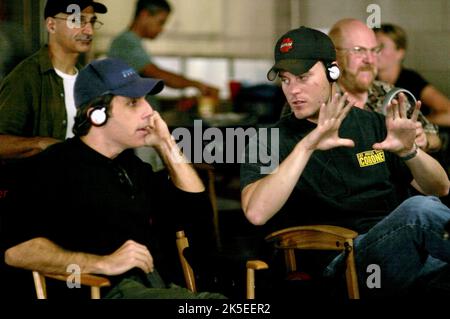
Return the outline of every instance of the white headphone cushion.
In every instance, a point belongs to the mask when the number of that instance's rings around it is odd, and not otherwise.
[[[328,68],[329,76],[332,80],[337,80],[339,78],[340,74],[340,70],[337,65],[332,65],[332,66]]]
[[[91,122],[95,125],[101,125],[105,123],[106,119],[106,111],[104,107],[100,109],[96,109],[91,112],[90,117]]]

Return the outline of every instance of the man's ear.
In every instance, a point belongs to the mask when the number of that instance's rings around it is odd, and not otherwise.
[[[148,18],[152,16],[150,12],[146,9],[142,9],[139,13],[138,15],[138,19],[141,19],[145,21]]]
[[[56,22],[54,18],[50,17],[49,16],[46,20],[46,27],[48,32],[52,34],[54,34],[56,31]]]
[[[405,49],[398,49],[397,52],[398,57],[399,61],[403,61],[405,57],[406,52]]]

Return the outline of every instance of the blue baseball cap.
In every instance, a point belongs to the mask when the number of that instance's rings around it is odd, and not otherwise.
[[[74,87],[74,97],[76,107],[79,107],[102,95],[110,94],[136,98],[144,96],[148,94],[155,95],[162,91],[164,84],[162,80],[141,77],[136,71],[120,59],[114,58],[105,58],[107,59],[96,60],[90,63],[79,71]]]

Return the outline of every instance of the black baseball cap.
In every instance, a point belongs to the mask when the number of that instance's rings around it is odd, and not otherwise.
[[[268,72],[267,77],[272,82],[281,70],[288,71],[293,74],[299,75],[306,72],[319,61],[332,62],[336,60],[336,51],[332,41],[326,34],[320,31],[302,26],[300,28],[292,30],[283,35],[277,42],[274,50],[275,64]]]
[[[85,104],[102,95],[110,94],[136,98],[144,96],[148,94],[153,95],[158,94],[164,88],[164,84],[162,80],[150,78],[144,78],[138,75],[136,71],[120,59],[114,58],[105,58],[107,59],[96,60],[90,63],[82,69],[80,71],[76,79],[74,87],[74,96],[75,104],[77,108]]]
[[[89,6],[92,6],[95,12],[103,14],[107,12],[107,7],[99,2],[95,2],[92,0],[47,0],[47,2],[44,11],[44,19],[49,18],[47,17],[52,17],[59,13],[74,14],[75,12],[72,7],[72,5],[78,5],[81,11],[82,10]]]

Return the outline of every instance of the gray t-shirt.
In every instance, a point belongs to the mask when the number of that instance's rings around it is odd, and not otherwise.
[[[133,68],[139,72],[148,64],[152,64],[152,61],[150,53],[146,51],[142,44],[142,39],[138,35],[131,31],[124,31],[113,40],[111,44],[110,48],[108,52],[108,56],[122,59],[124,61]]]
[[[151,55],[148,51],[146,51],[142,44],[142,39],[137,34],[133,32],[128,30],[123,32],[116,37],[112,42],[109,50],[107,55],[110,57],[118,58],[122,60],[138,72],[142,73],[144,67],[149,64],[153,63]],[[147,95],[146,98],[147,100],[155,110],[160,110],[160,103],[156,97],[151,95]]]

